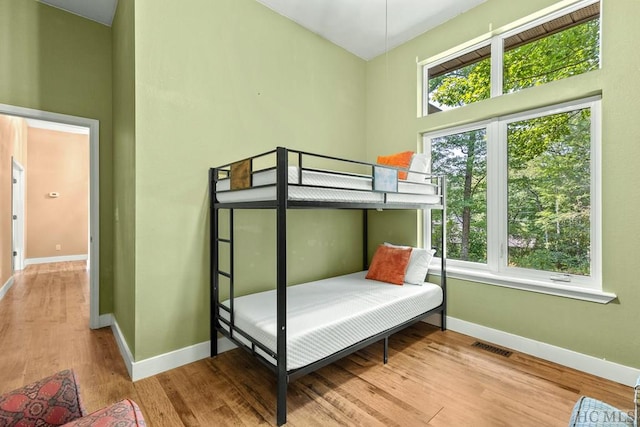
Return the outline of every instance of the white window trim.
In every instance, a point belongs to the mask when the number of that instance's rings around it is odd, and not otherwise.
[[[602,282],[600,265],[601,261],[600,253],[601,231],[600,215],[596,212],[600,206],[601,182],[601,169],[599,159],[599,148],[601,144],[600,123],[600,97],[595,97],[575,102],[569,102],[544,108],[513,114],[498,120],[498,130],[500,138],[498,149],[493,151],[496,156],[495,161],[499,162],[499,169],[505,175],[500,177],[501,187],[494,206],[507,206],[507,176],[507,144],[506,137],[508,124],[515,122],[587,108],[591,109],[591,165],[591,216],[590,220],[591,228],[590,235],[591,271],[589,279],[582,276],[535,272],[529,269],[515,268],[506,266],[506,262],[499,262],[499,272],[510,276],[523,277],[548,282],[556,283],[560,280],[552,280],[551,277],[565,277],[577,286],[587,288],[602,290]],[[504,208],[499,214],[499,227],[496,231],[496,236],[507,236],[507,221],[506,212]],[[500,257],[506,257],[506,250],[501,250]]]
[[[491,53],[490,98],[498,97],[503,95],[503,73],[504,41],[507,38],[592,4],[598,3],[602,0],[565,0],[504,26],[481,35],[469,41],[423,60],[417,60],[418,82],[418,106],[417,117],[423,117],[428,116],[428,69],[487,45],[491,44]],[[602,37],[600,37],[600,56],[599,67],[602,68]]]
[[[534,280],[516,277],[509,277],[501,275],[497,275],[485,270],[470,269],[458,266],[451,261],[447,259],[447,278],[458,279],[473,282],[480,284],[504,287],[513,289],[533,292],[550,295],[604,304],[608,303],[617,298],[616,294],[596,289],[556,284],[541,283]],[[429,269],[429,275],[440,276],[440,260],[434,258]]]
[[[423,134],[424,152],[431,152],[431,139],[458,133],[485,128],[487,133],[487,181],[494,184],[487,187],[487,264],[448,260],[447,276],[483,283],[602,303],[606,303],[616,298],[615,294],[602,291],[602,270],[601,160],[601,96],[583,99],[549,106],[471,124]],[[506,250],[503,236],[507,236],[506,212],[504,208],[495,213],[490,210],[490,206],[507,206],[507,151],[506,131],[508,123],[585,108],[591,108],[591,236],[591,275],[587,278],[581,276],[569,275],[571,285],[550,278],[564,275],[521,268],[508,267],[504,259]],[[423,230],[429,230],[431,222],[430,211],[425,211]],[[431,247],[431,232],[424,232],[423,237],[425,247]]]
[[[495,37],[491,39],[491,64],[490,87],[490,97],[492,98],[497,97],[502,95],[503,89],[504,67],[503,60],[504,62],[504,39],[499,37]]]

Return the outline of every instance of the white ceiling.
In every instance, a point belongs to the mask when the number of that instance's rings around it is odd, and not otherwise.
[[[49,5],[106,25],[111,27],[118,0],[38,0],[41,2]]]
[[[362,58],[368,60],[404,43],[409,40],[482,3],[487,0],[256,0],[280,14]],[[44,3],[110,26],[112,23],[118,0],[38,0]]]
[[[313,32],[342,47],[363,59],[368,60],[385,52],[385,47],[389,50],[402,44],[460,14],[486,1],[487,0],[256,0]]]

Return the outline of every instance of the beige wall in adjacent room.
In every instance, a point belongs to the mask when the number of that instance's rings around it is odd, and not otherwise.
[[[28,136],[29,166],[27,173],[26,210],[26,259],[75,255],[84,255],[88,253],[88,226],[89,212],[88,208],[89,186],[89,135],[47,130],[36,128],[29,128]],[[50,192],[57,192],[60,196],[56,198],[50,196]]]
[[[26,167],[27,150],[26,145],[26,137],[27,127],[24,119],[10,116],[0,115],[0,288],[8,281],[12,275],[12,187],[11,183],[12,167],[12,157],[16,159],[22,166]]]

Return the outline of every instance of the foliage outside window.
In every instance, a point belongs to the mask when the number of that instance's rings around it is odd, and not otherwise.
[[[508,266],[586,276],[590,276],[591,219],[591,110],[586,108],[514,122],[507,124],[508,181],[507,185],[508,217]]]
[[[480,46],[426,65],[423,69],[424,77],[423,114],[430,114],[459,107],[500,95],[514,92],[598,69],[600,65],[600,2],[587,2],[587,5],[554,15],[540,23],[494,37]],[[494,76],[501,75],[502,79],[492,78],[492,67]],[[494,70],[502,70],[498,75]]]
[[[447,216],[446,220],[448,258],[458,265],[473,269],[480,263],[484,269],[506,276],[524,276],[543,281],[574,281],[582,285],[597,280],[592,275],[594,263],[593,246],[597,228],[593,214],[599,177],[593,167],[598,138],[593,132],[594,109],[600,101],[578,101],[562,106],[551,106],[536,112],[526,112],[459,130],[444,131],[424,136],[425,149],[432,152],[432,166],[434,173],[447,173]],[[437,245],[443,217],[431,213],[431,243]]]
[[[486,45],[451,60],[428,69],[428,99],[427,108],[429,114],[469,104],[490,98],[490,81],[491,69],[490,46]]]
[[[432,167],[438,174],[447,174],[447,204],[448,214],[447,221],[447,258],[483,263],[487,263],[487,160],[486,129],[479,129],[431,138]],[[441,242],[442,211],[433,211],[432,216],[432,242]]]
[[[590,71],[599,68],[599,35],[600,19],[596,17],[591,20],[545,37],[511,49],[506,49],[503,58],[504,68],[503,93],[508,93],[558,80]],[[505,42],[505,47],[509,44],[509,38]]]

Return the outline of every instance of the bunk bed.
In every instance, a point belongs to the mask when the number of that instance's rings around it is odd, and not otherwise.
[[[439,285],[427,283],[424,274],[418,285],[394,286],[366,278],[366,271],[287,287],[287,210],[292,209],[354,209],[363,211],[363,271],[368,269],[368,210],[399,209],[441,209],[445,218],[445,178],[422,171],[344,159],[279,147],[274,150],[211,169],[209,173],[211,220],[210,236],[211,254],[211,357],[218,355],[217,334],[221,334],[256,357],[277,375],[277,401],[276,416],[278,425],[286,424],[286,403],[288,383],[375,342],[384,341],[384,364],[388,359],[388,339],[390,335],[433,314],[440,314],[442,330],[446,329],[446,241],[444,228],[439,242],[441,279]],[[234,233],[233,212],[237,209],[274,209],[276,213],[276,282],[274,290],[236,297],[236,284],[234,280]],[[229,236],[220,237],[220,210],[228,210]],[[220,245],[228,245],[228,271],[221,270]],[[221,277],[228,286],[229,298],[220,302]],[[330,169],[317,167],[329,163]]]

